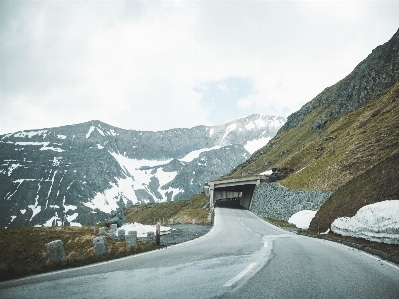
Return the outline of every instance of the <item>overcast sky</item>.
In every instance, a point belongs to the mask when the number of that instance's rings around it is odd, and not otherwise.
[[[233,119],[255,113],[285,117],[296,111],[325,88],[334,84],[345,76],[377,46],[389,40],[399,27],[399,1],[330,1],[131,1],[0,1],[0,34],[1,44],[0,69],[1,105],[0,134],[79,123],[96,119],[120,128],[140,130],[158,130],[205,125],[221,124]]]

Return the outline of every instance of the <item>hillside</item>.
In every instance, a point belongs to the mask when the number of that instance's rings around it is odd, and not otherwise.
[[[287,168],[292,170],[292,174],[280,182],[285,188],[333,191],[333,196],[324,204],[330,215],[323,225],[327,227],[332,219],[343,213],[335,208],[341,204],[348,215],[354,212],[348,208],[354,200],[353,192],[365,194],[357,189],[368,184],[367,190],[377,189],[381,193],[377,196],[373,191],[361,203],[353,204],[353,209],[361,207],[371,201],[379,201],[399,196],[397,188],[388,194],[384,183],[385,177],[372,168],[386,161],[391,161],[390,168],[392,167],[393,181],[399,181],[397,169],[398,161],[394,158],[399,150],[399,29],[391,40],[377,48],[346,77],[334,85],[326,89],[305,105],[297,112],[289,116],[286,123],[269,143],[254,153],[250,159],[239,165],[231,172],[220,179],[245,177],[274,168]],[[320,222],[325,215],[322,208],[315,219]],[[356,189],[350,182],[356,179]]]
[[[154,206],[141,205],[131,206],[124,211],[125,216],[128,223],[132,223],[136,222],[144,224],[152,225],[159,221],[163,225],[170,225],[170,219],[174,219],[175,222],[179,217],[181,224],[191,224],[193,219],[195,218],[197,224],[208,224],[208,219],[209,209],[203,209],[209,202],[209,197],[206,195],[201,193],[194,195],[190,200],[167,202],[159,203]]]
[[[311,222],[309,229],[315,231],[326,231],[334,220],[339,217],[353,217],[360,208],[367,205],[386,200],[397,200],[399,193],[399,151],[397,153],[373,167],[364,173],[354,178],[336,190],[329,199],[320,209]]]
[[[90,121],[85,123],[54,128],[16,132],[0,136],[0,228],[28,226],[93,225],[109,217],[111,212],[136,204],[188,199],[200,191],[200,186],[209,180],[217,178],[248,158],[251,153],[272,138],[286,119],[262,115],[251,115],[222,125],[212,126],[201,126],[184,129],[174,129],[156,132],[128,130],[117,128],[99,121]]]

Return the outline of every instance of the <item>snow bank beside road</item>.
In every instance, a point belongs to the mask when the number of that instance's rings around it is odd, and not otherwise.
[[[303,229],[308,229],[311,222],[315,215],[316,215],[317,211],[307,210],[303,210],[294,214],[289,218],[288,222],[295,225],[297,227]]]
[[[349,236],[366,239],[371,241],[388,243],[389,244],[399,244],[399,200],[388,200],[365,206],[358,210],[355,216],[351,217],[342,217],[335,219],[331,226],[331,230],[336,233],[345,236]]]
[[[122,226],[117,230],[116,233],[117,235],[119,229],[123,229],[125,230],[125,234],[127,235],[129,231],[137,231],[137,236],[138,238],[143,237],[147,237],[147,232],[153,231],[152,232],[156,233],[156,226],[154,225],[145,225],[138,223],[134,222],[136,223],[129,223]],[[161,226],[161,235],[170,233],[171,229],[171,227],[167,227]]]

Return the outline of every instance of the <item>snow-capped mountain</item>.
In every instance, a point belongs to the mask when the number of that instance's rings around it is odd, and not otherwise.
[[[219,177],[247,159],[253,152],[268,142],[285,122],[284,118],[260,115],[252,115],[217,126],[199,126],[187,129],[174,129],[156,132],[128,130],[120,129],[98,121],[47,129],[23,131],[0,136],[0,227],[68,225],[85,225],[97,223],[108,217],[111,212],[134,204],[186,199],[199,192],[201,184]]]

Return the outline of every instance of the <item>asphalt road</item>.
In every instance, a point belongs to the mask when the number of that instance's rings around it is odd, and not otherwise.
[[[203,237],[184,243],[163,249],[104,263],[29,277],[0,284],[0,298],[188,298],[376,298],[399,298],[399,268],[392,264],[385,262],[354,249],[331,242],[301,236],[281,230],[260,219],[249,211],[224,207],[222,203],[216,210],[216,220],[213,229]]]

